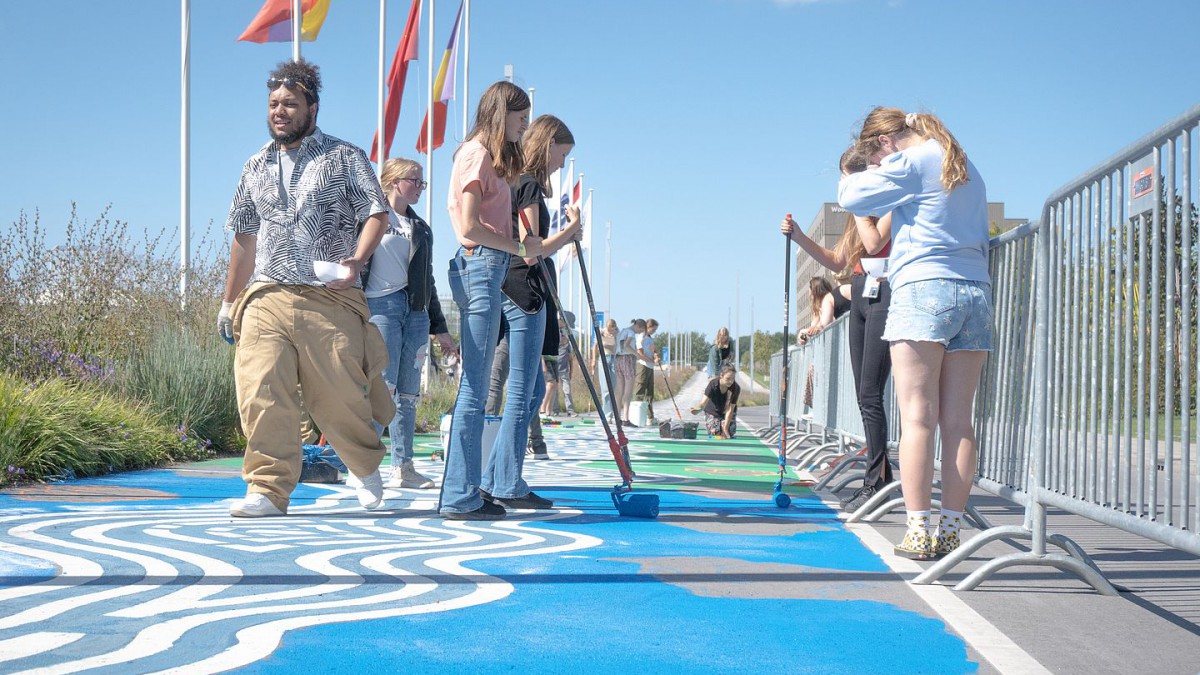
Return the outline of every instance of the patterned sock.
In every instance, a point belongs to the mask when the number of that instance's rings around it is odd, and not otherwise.
[[[921,511],[907,511],[907,527],[909,531],[928,531],[930,524],[930,510],[923,510]]]
[[[938,529],[940,534],[945,535],[959,532],[962,527],[963,511],[954,511],[946,509],[941,509]]]

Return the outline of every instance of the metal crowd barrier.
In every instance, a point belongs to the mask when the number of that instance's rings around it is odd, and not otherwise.
[[[1047,531],[1047,507],[1057,508],[1200,556],[1200,391],[1198,387],[1200,291],[1200,232],[1193,198],[1192,146],[1200,128],[1200,105],[1114,155],[1046,200],[1041,223],[1027,224],[992,240],[991,256],[996,344],[983,373],[974,411],[980,459],[975,484],[985,490],[1026,507],[1021,526],[988,527],[913,581],[932,583],[990,541],[1009,538],[1032,539],[1031,550],[992,559],[955,587],[968,591],[1002,568],[1019,565],[1051,566],[1075,574],[1104,594],[1117,593],[1075,541]],[[789,413],[798,412],[808,363],[825,375],[814,388],[810,422],[837,438],[861,440],[862,428],[846,353],[845,322],[836,322],[791,356]],[[879,494],[851,518],[873,520],[887,511],[886,495]],[[899,426],[893,394],[888,392],[890,438],[895,439]],[[772,361],[772,395],[778,397],[781,356]],[[1065,554],[1047,553],[1047,543],[1062,548]]]
[[[1048,565],[1079,574],[1103,592],[1116,592],[1106,580],[1090,578],[1075,557],[1046,554],[1046,508],[1054,507],[1200,556],[1200,467],[1195,448],[1200,446],[1200,397],[1196,389],[1197,286],[1192,277],[1200,268],[1195,247],[1199,243],[1193,201],[1192,143],[1200,125],[1199,105],[1108,159],[1052,195],[1045,203],[1038,243],[1034,361],[1032,371],[1027,529],[1033,540],[1033,550],[991,560],[957,586],[969,590],[998,570],[1015,565]],[[917,579],[934,580],[963,558],[955,553]]]

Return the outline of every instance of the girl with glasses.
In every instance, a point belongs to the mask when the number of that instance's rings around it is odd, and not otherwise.
[[[389,204],[389,224],[380,244],[363,273],[363,283],[372,321],[379,329],[388,348],[389,364],[383,375],[396,405],[396,414],[388,427],[391,446],[391,476],[385,488],[434,488],[434,482],[417,472],[413,463],[413,442],[421,367],[429,335],[436,337],[445,355],[457,354],[457,348],[449,332],[437,295],[432,270],[432,232],[429,226],[412,208],[419,200],[426,183],[422,178],[422,167],[414,160],[393,158],[386,161],[380,179]],[[376,425],[382,435],[383,425]]]

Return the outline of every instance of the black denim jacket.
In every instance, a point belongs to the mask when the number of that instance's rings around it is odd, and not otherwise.
[[[414,311],[428,311],[430,322],[430,334],[434,335],[448,332],[448,327],[437,295],[432,266],[432,229],[409,205],[404,215],[412,221],[413,225],[412,235],[414,250],[408,269],[408,284],[406,290],[408,296],[410,309]],[[362,285],[366,288],[370,272],[370,260],[362,272]]]

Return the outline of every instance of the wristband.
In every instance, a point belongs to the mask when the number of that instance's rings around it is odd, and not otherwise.
[[[523,242],[519,241],[518,240],[518,244],[516,254],[519,257],[526,257],[526,248]]]

